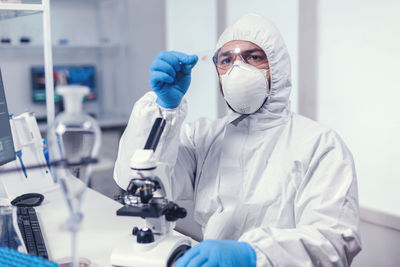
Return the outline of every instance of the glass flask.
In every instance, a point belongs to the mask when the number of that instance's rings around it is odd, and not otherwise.
[[[89,93],[89,88],[84,86],[72,85],[68,86],[60,86],[56,88],[57,93],[63,97],[65,111],[57,115],[53,123],[48,130],[47,138],[50,162],[63,161],[68,164],[60,164],[56,165],[51,168],[52,174],[56,181],[59,183],[70,212],[70,216],[65,226],[71,233],[72,254],[71,257],[72,266],[78,266],[76,240],[78,231],[83,218],[81,207],[83,197],[90,180],[92,166],[89,161],[96,158],[100,146],[101,132],[97,123],[93,118],[82,112],[82,104],[84,96]]]
[[[19,231],[16,230],[16,227],[18,227],[16,220],[16,207],[12,206],[0,206],[0,247],[7,247],[15,250],[21,252],[26,252],[22,241],[22,237]]]

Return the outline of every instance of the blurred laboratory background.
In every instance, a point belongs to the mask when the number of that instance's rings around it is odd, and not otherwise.
[[[273,21],[281,31],[291,56],[293,86],[291,104],[292,110],[332,128],[340,134],[353,153],[358,175],[363,251],[355,258],[353,266],[400,266],[400,163],[400,113],[398,109],[400,96],[399,74],[400,70],[400,0],[339,0],[333,1],[311,0],[147,0],[50,0],[52,50],[55,83],[62,81],[64,72],[75,73],[91,90],[84,103],[84,110],[99,121],[103,135],[99,165],[95,166],[91,187],[112,198],[119,190],[112,178],[113,166],[117,153],[119,139],[126,125],[133,105],[150,87],[148,83],[148,70],[154,56],[161,50],[175,50],[199,55],[199,62],[193,71],[191,86],[186,97],[189,103],[188,122],[204,116],[213,119],[225,115],[226,107],[219,93],[216,71],[211,59],[218,36],[224,28],[245,13],[258,13]],[[31,14],[10,19],[0,15],[0,65],[10,113],[17,114],[27,111],[34,112],[44,132],[46,128],[46,110],[44,88],[44,62],[42,14]],[[55,96],[56,112],[63,110],[62,101]]]

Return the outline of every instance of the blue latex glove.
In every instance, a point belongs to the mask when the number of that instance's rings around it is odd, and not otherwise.
[[[198,58],[196,55],[187,55],[180,52],[168,51],[163,51],[158,54],[151,64],[149,82],[153,90],[158,95],[157,102],[160,106],[167,108],[176,108],[180,103],[190,84],[191,78],[191,70],[197,62]]]
[[[252,267],[256,266],[256,254],[253,248],[246,242],[241,242],[230,240],[207,240],[200,243],[186,252],[177,262],[178,267],[243,267]]]

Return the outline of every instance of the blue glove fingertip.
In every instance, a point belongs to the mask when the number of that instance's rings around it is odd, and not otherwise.
[[[186,63],[182,63],[183,67],[182,68],[182,72],[186,74],[187,75],[189,75],[192,69],[196,64],[198,60],[198,57],[195,55],[191,55],[193,56],[188,56],[188,60],[187,58]]]
[[[196,55],[188,55],[184,62],[182,62],[186,65],[184,66],[189,66],[191,70],[196,64],[198,60],[198,56]]]
[[[171,51],[170,53],[177,57],[178,60],[183,64],[188,65],[186,64],[193,65],[197,62],[198,58],[196,55],[190,55],[180,52],[175,51]]]
[[[189,55],[191,63],[188,63],[194,66],[198,61],[198,56],[196,55],[191,55],[190,57]]]

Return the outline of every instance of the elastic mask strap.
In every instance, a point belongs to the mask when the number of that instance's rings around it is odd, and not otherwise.
[[[232,126],[233,124],[236,128],[238,124],[244,119],[250,115],[252,114],[243,114],[237,118],[233,121],[231,122]]]

